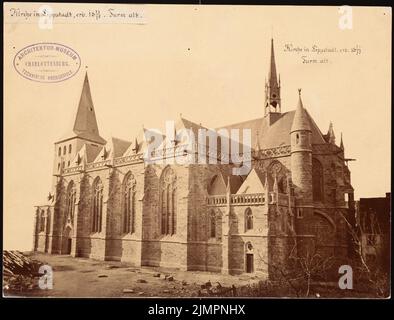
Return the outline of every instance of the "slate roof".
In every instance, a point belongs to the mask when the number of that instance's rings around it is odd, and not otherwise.
[[[124,140],[118,138],[112,137],[106,145],[102,148],[100,152],[97,156],[94,161],[99,162],[107,159],[120,157],[124,155],[124,154],[131,144],[131,142]]]
[[[73,129],[61,138],[59,142],[71,138],[78,137],[102,144],[106,143],[105,139],[100,136],[96,118],[95,112],[90,89],[89,81],[87,73],[86,73],[81,94]]]
[[[268,149],[286,145],[290,145],[290,133],[296,111],[292,111],[274,115],[277,117],[276,121],[269,125],[269,115],[265,117],[255,119],[222,127],[220,128],[233,129],[251,129],[252,137],[252,149],[259,145],[261,149]],[[310,130],[312,131],[312,144],[322,144],[326,143],[320,130],[307,111],[304,109],[307,120],[310,126]],[[242,142],[242,132],[240,132],[240,139]]]

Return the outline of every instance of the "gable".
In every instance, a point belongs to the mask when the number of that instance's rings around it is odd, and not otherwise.
[[[264,185],[263,174],[257,173],[257,171],[253,168],[239,189],[237,193],[238,194],[249,193],[247,194],[254,193],[260,193],[264,192],[265,188]]]

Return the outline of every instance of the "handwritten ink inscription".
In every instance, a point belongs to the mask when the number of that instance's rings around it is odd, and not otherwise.
[[[346,47],[328,46],[321,46],[314,44],[310,46],[303,46],[295,45],[292,43],[285,43],[283,50],[285,53],[298,55],[299,61],[303,64],[327,64],[333,62],[333,57],[341,55],[342,56],[358,56],[362,54],[362,50],[361,45],[357,44],[353,46]]]
[[[47,10],[41,10],[37,7],[25,8],[25,6],[22,8],[16,6],[11,8],[5,12],[5,17],[6,23],[35,23],[40,19],[46,18],[52,20],[54,24],[59,23],[121,23],[142,24],[146,23],[145,6],[122,6],[114,7],[107,5],[93,5],[90,7],[78,8],[78,6],[72,7],[59,6],[56,4],[49,4]]]

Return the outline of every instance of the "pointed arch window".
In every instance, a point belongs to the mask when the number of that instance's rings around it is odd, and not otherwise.
[[[323,196],[324,192],[323,187],[323,168],[321,163],[317,159],[313,159],[312,162],[312,178],[313,196],[313,200],[316,201],[323,201]]]
[[[73,221],[75,208],[76,196],[76,189],[73,181],[71,181],[68,186],[67,191],[66,204],[66,208],[67,220],[68,220],[72,223]]]
[[[160,195],[161,233],[163,235],[172,235],[176,233],[177,207],[177,196],[176,181],[176,177],[175,173],[172,168],[168,167],[163,171],[160,181]]]
[[[214,211],[213,210],[210,214],[209,218],[210,220],[210,238],[216,238],[216,215]]]
[[[100,178],[96,178],[95,182],[93,184],[93,211],[92,228],[92,232],[101,232],[102,230],[102,218],[103,196],[103,185]]]
[[[245,231],[252,230],[253,228],[253,214],[251,208],[247,208],[245,211]]]
[[[123,183],[123,233],[135,233],[135,198],[136,182],[133,175],[130,171],[125,177]]]

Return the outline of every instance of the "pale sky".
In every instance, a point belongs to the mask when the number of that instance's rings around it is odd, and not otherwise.
[[[271,33],[274,37],[277,69],[281,76],[283,112],[294,110],[298,97],[297,88],[301,88],[304,105],[324,134],[328,130],[329,122],[333,122],[338,144],[343,131],[346,157],[358,159],[349,164],[356,198],[383,196],[390,191],[391,137],[391,10],[387,8],[353,8],[353,30],[341,30],[338,26],[338,7],[173,6],[156,6],[146,5],[145,9],[147,14],[146,24],[55,24],[53,30],[42,30],[35,24],[6,24],[4,28],[4,218],[4,249],[31,250],[32,241],[34,205],[43,203],[51,189],[54,142],[71,130],[81,91],[84,74],[84,67],[73,77],[61,83],[40,83],[27,80],[15,71],[12,62],[17,51],[29,45],[40,42],[57,42],[73,48],[81,57],[83,66],[87,66],[95,109],[101,135],[107,139],[112,136],[132,141],[143,125],[148,128],[164,127],[165,120],[176,120],[179,115],[208,127],[218,127],[223,125],[261,117],[264,111],[264,81],[268,73]],[[322,54],[317,58],[328,58],[330,62],[323,64],[302,64],[301,54],[285,52],[285,44],[302,47],[361,47],[361,54]]]

